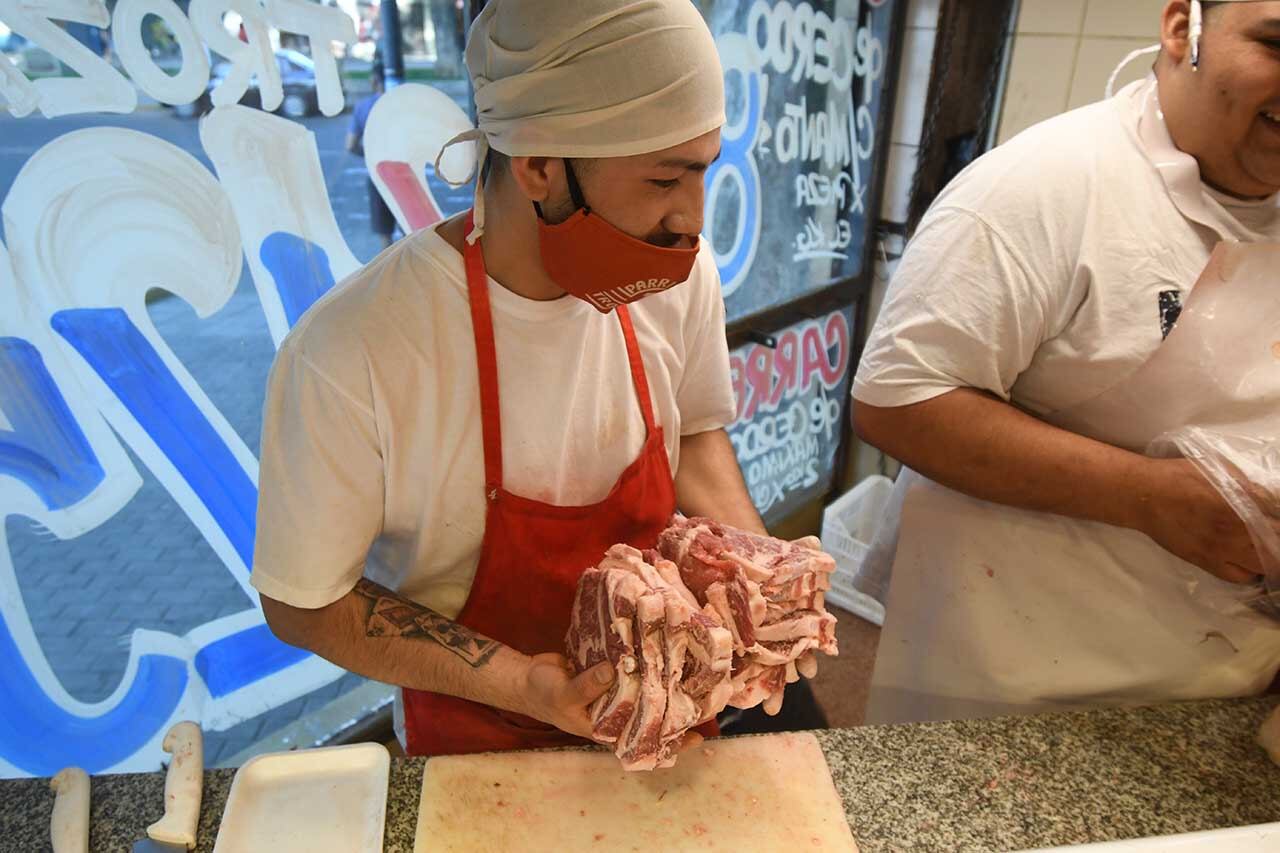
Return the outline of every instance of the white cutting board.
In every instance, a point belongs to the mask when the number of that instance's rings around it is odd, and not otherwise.
[[[602,752],[520,752],[432,758],[426,763],[414,850],[418,853],[442,851],[663,851],[684,850],[776,853],[780,851],[857,851],[822,751],[812,733],[797,733],[707,741],[703,746],[681,754],[675,768],[645,772],[624,772],[614,754]]]
[[[360,744],[265,754],[252,758],[238,769],[233,779],[214,848],[216,853],[382,853],[390,761],[389,752],[379,743]]]

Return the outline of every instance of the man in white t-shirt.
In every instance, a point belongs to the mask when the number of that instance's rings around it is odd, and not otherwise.
[[[704,171],[719,153],[724,111],[723,78],[712,36],[688,0],[541,3],[534,0],[490,0],[470,31],[466,57],[475,90],[479,127],[454,141],[475,141],[482,169],[474,212],[409,236],[338,287],[307,313],[282,346],[270,379],[262,446],[261,492],[253,576],[268,622],[278,636],[362,675],[403,687],[398,723],[410,754],[436,754],[553,745],[591,734],[586,706],[607,689],[614,675],[608,662],[575,676],[561,654],[577,577],[617,541],[650,548],[676,508],[763,533],[724,428],[735,417],[720,284],[709,248],[700,244]]]
[[[1155,76],[1126,88],[1114,98],[1047,120],[979,159],[949,185],[930,208],[905,252],[863,356],[853,389],[856,429],[864,439],[907,464],[862,583],[872,592],[889,591],[868,713],[869,722],[954,718],[1030,710],[1257,693],[1268,686],[1280,661],[1280,623],[1242,604],[1255,591],[1262,564],[1243,522],[1190,461],[1146,456],[1147,445],[1163,431],[1197,425],[1264,438],[1280,427],[1280,387],[1271,350],[1273,332],[1249,323],[1249,287],[1215,265],[1236,305],[1212,317],[1192,309],[1205,279],[1201,276],[1219,242],[1264,248],[1280,238],[1280,2],[1172,3],[1164,6]],[[1196,346],[1229,381],[1209,382],[1176,366],[1176,354]],[[1217,361],[1221,343],[1257,335],[1246,361]],[[1264,300],[1280,299],[1277,290],[1263,286]]]

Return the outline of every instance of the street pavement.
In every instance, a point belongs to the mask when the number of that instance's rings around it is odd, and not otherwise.
[[[19,516],[4,519],[19,587],[37,637],[57,678],[74,698],[89,703],[103,700],[117,688],[128,660],[128,635],[138,627],[182,634],[214,618],[243,611],[251,603],[182,511],[136,457],[131,457],[145,483],[133,500],[105,524],[71,541],[60,541]],[[153,301],[148,309],[160,333],[246,444],[258,454],[264,384],[275,352],[247,268],[229,304],[204,321],[180,298]],[[66,133],[85,127],[116,126],[142,131],[173,143],[212,168],[200,147],[197,122],[156,109],[125,116],[92,115],[46,119],[38,115],[15,120],[0,109],[0,200],[5,196],[23,164],[40,146]],[[338,225],[356,257],[367,262],[379,247],[370,229],[363,160],[344,151],[350,112],[334,118],[314,117],[303,122],[315,135],[325,180]],[[206,763],[216,764],[364,682],[350,673],[329,686],[223,732],[206,732]],[[441,86],[457,99],[466,98],[464,85]],[[453,206],[466,196],[452,193]]]

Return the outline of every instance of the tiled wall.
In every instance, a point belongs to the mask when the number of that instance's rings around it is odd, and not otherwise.
[[[1132,50],[1157,43],[1164,0],[1021,0],[998,137],[1000,143],[1035,123],[1062,112],[1102,99],[1107,79],[1119,62]],[[1117,80],[1116,89],[1147,74],[1155,56],[1143,56],[1128,66]]]
[[[906,221],[911,182],[916,167],[938,21],[940,0],[909,0],[907,15],[907,25],[900,62],[893,125],[891,132],[884,194],[881,211],[882,219],[901,224]]]

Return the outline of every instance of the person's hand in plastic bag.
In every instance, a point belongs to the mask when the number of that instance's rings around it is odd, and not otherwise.
[[[1262,562],[1245,523],[1219,492],[1191,461],[1184,459],[1152,459],[1154,490],[1143,501],[1137,528],[1171,553],[1225,581],[1238,584],[1257,583],[1262,575]]]

